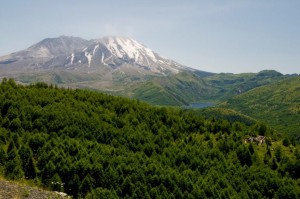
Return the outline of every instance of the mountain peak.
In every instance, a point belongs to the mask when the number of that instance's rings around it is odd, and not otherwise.
[[[21,66],[33,69],[34,68],[56,68],[72,70],[97,71],[113,71],[118,70],[121,72],[135,71],[135,73],[144,74],[151,74],[155,73],[164,75],[177,73],[184,70],[189,70],[189,69],[169,59],[162,57],[153,51],[130,37],[118,36],[108,36],[92,40],[87,40],[77,37],[76,37],[62,35],[56,38],[47,38],[41,41],[25,50],[13,53],[5,57],[0,58],[1,64],[8,64]]]
[[[115,55],[120,58],[133,60],[139,64],[141,64],[139,62],[144,58],[148,59],[148,63],[149,61],[154,62],[156,62],[156,56],[154,52],[148,48],[147,48],[133,39],[128,37],[118,37],[112,36],[114,37],[102,37],[101,41],[109,50],[109,51]]]
[[[72,52],[77,49],[79,49],[90,43],[88,41],[78,37],[65,36],[63,34],[62,36],[55,38],[47,38],[28,48],[29,51],[35,52],[36,51],[40,53],[34,53],[43,57],[56,56],[58,56],[64,54],[68,54]]]

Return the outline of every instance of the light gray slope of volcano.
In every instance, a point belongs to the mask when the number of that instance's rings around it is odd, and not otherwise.
[[[133,39],[125,37],[105,37],[98,39],[90,40],[86,40],[76,37],[61,36],[57,38],[51,38],[45,39],[27,49],[1,57],[0,58],[0,71],[2,75],[7,74],[15,74],[32,72],[33,73],[49,70],[64,71],[71,71],[93,73],[107,73],[109,70],[112,74],[117,71],[124,73],[128,73],[132,72],[146,75],[153,74],[165,75],[172,74],[191,69],[159,55],[150,49],[139,43]]]
[[[15,74],[27,72],[34,72],[31,70],[42,69],[47,68],[52,59],[56,59],[59,57],[63,57],[72,52],[78,49],[82,48],[90,43],[89,41],[76,37],[61,36],[57,38],[47,38],[28,48],[2,57],[0,57],[0,70],[1,74]]]

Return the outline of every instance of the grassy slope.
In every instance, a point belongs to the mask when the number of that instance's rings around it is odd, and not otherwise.
[[[222,107],[230,108],[250,116],[266,122],[280,131],[285,132],[292,134],[296,134],[299,133],[300,121],[300,77],[295,77],[290,79],[284,80],[273,84],[260,87],[252,90],[248,92],[232,98],[222,105]]]
[[[165,77],[155,78],[150,81],[145,82],[137,85],[133,87],[132,92],[134,93],[132,97],[146,101],[152,104],[167,105],[185,105],[189,104],[193,102],[206,101],[208,96],[214,95],[218,91],[214,87],[208,84],[202,79],[198,76],[194,74],[190,73],[180,73],[173,76],[169,76]]]
[[[16,76],[16,80],[24,83],[45,82],[59,85],[59,86],[75,88],[84,88],[102,91],[112,93],[110,94],[136,98],[149,103],[159,105],[167,105],[178,106],[185,105],[197,102],[219,102],[227,99],[233,96],[247,91],[256,87],[272,83],[289,77],[287,77],[275,71],[262,71],[258,73],[230,74],[220,73],[222,74],[215,74],[200,72],[185,72],[174,75],[167,76],[151,75],[142,75],[134,71],[125,71],[128,73],[114,72],[113,74],[104,72],[102,73],[81,73],[69,71],[50,71],[48,72]]]
[[[248,91],[254,88],[264,85],[270,84],[286,78],[288,78],[288,76],[284,76],[276,71],[270,70],[266,70],[258,73],[249,73],[233,74],[223,73],[217,74],[213,76],[209,76],[203,79],[206,81],[210,84],[219,89],[218,93],[214,96],[211,96],[212,99],[215,99],[219,101],[225,100],[231,97]]]
[[[245,124],[250,125],[251,125],[258,121],[253,118],[231,109],[222,108],[218,107],[208,107],[208,108],[197,110],[196,112],[201,115],[205,117],[205,118],[209,118],[213,117],[217,119],[223,119],[227,120],[231,122],[239,121]]]
[[[142,83],[133,86],[131,90],[133,97],[146,101],[152,104],[167,105],[184,105],[196,102],[220,102],[238,94],[243,93],[256,87],[270,84],[289,77],[285,76],[275,71],[269,70],[256,73],[230,74],[220,73],[222,74],[212,74],[207,76],[201,77],[196,74],[188,73],[180,73],[174,76],[158,77]]]

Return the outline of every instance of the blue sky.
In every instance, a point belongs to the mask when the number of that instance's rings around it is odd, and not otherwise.
[[[274,69],[284,73],[300,73],[300,0],[262,0],[216,1],[189,0],[185,1],[179,0],[102,0],[29,0],[23,1],[12,0],[0,2],[0,56],[24,49],[45,38],[56,37],[61,35],[76,36],[88,39],[93,39],[111,35],[118,36],[129,36],[162,55],[185,65],[205,71],[218,72],[231,72],[235,73],[248,72],[256,72],[266,69]]]

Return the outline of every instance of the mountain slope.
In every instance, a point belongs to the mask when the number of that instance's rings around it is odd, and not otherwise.
[[[29,73],[37,69],[41,70],[54,69],[61,71],[62,70],[66,70],[74,72],[84,72],[95,73],[99,72],[101,73],[109,71],[111,73],[116,70],[124,71],[129,68],[140,73],[156,73],[164,75],[171,73],[174,74],[184,70],[191,70],[171,60],[162,57],[131,38],[121,37],[106,37],[99,39],[89,40],[89,41],[76,37],[61,36],[57,38],[48,38],[32,46],[25,50],[10,54],[6,56],[0,57],[0,69],[2,73],[7,74],[13,69],[17,69]],[[7,71],[3,70],[4,67]]]
[[[57,38],[49,38],[45,39],[38,43],[28,48],[25,52],[30,52],[32,53],[28,55],[36,55],[32,57],[52,57],[65,55],[70,54],[76,50],[84,48],[85,46],[90,44],[90,42],[81,38],[77,37],[61,36]],[[19,57],[21,57],[20,54]]]
[[[153,104],[168,105],[189,105],[190,103],[209,100],[209,96],[213,95],[217,92],[216,88],[210,85],[197,75],[190,73],[180,73],[175,75],[162,78],[158,77],[144,83],[138,84],[132,88],[133,97],[145,101],[149,102]]]
[[[125,90],[133,93],[132,97],[139,99],[155,104],[166,105],[186,105],[197,102],[209,102],[216,103],[227,99],[233,96],[241,94],[259,86],[266,85],[285,79],[291,78],[289,76],[283,75],[275,71],[269,70],[267,71],[262,71],[258,73],[236,74],[208,74],[196,72],[183,72],[173,75],[168,76],[163,78],[157,77],[145,82],[133,86]]]
[[[195,110],[196,113],[206,118],[211,118],[227,120],[232,123],[235,122],[240,122],[249,126],[256,123],[259,120],[256,120],[246,115],[240,113],[231,109],[222,108],[218,107],[211,107],[207,108],[199,110]]]
[[[57,38],[49,38],[45,39],[30,47],[24,50],[0,57],[0,69],[1,75],[15,75],[21,73],[30,73],[34,72],[39,69],[45,69],[50,67],[50,66],[55,64],[55,60],[60,58],[62,62],[64,57],[70,53],[77,50],[82,48],[90,43],[89,41],[76,37],[61,36]]]
[[[212,75],[203,78],[205,81],[215,87],[218,91],[215,96],[211,96],[211,99],[215,99],[219,101],[225,100],[233,96],[241,94],[246,92],[254,88],[265,85],[271,84],[278,81],[289,78],[290,76],[282,74],[276,71],[272,70],[264,70],[257,73],[246,73],[236,74],[224,73]]]
[[[256,88],[245,93],[234,97],[230,99],[225,103],[221,106],[233,109],[242,113],[258,119],[264,121],[277,129],[283,133],[288,133],[294,135],[299,135],[300,122],[300,76],[280,81],[273,84],[260,87]]]

